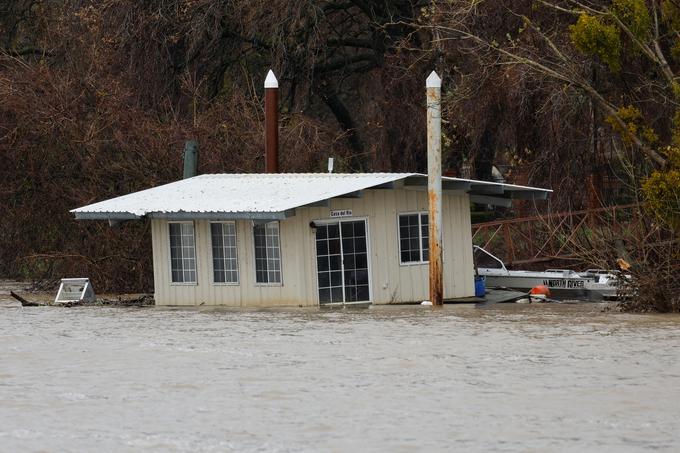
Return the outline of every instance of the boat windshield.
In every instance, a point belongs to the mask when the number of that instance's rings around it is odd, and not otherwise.
[[[498,258],[487,251],[481,247],[477,246],[473,246],[473,254],[475,266],[478,268],[487,268],[507,270],[503,262]]]

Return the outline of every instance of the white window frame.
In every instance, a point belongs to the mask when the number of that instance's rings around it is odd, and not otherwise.
[[[429,264],[429,260],[422,260],[423,253],[422,239],[422,215],[428,215],[428,229],[429,227],[429,211],[411,211],[409,212],[403,212],[397,213],[396,221],[399,262],[401,266],[412,266]],[[420,251],[420,261],[414,261],[402,262],[401,233],[399,220],[401,216],[407,216],[410,215],[418,215],[418,236]]]
[[[238,250],[238,234],[237,223],[234,221],[212,221],[208,223],[208,232],[210,239],[210,259],[213,285],[218,286],[240,286],[240,262]],[[216,282],[215,278],[214,259],[213,250],[212,224],[218,224],[222,225],[226,224],[230,224],[234,226],[234,230],[236,261],[236,272],[237,278],[235,282]]]
[[[353,302],[327,303],[321,305],[319,296],[318,273],[316,242],[316,236],[314,236],[314,243],[313,248],[314,252],[314,278],[317,302],[318,306],[325,306],[363,304],[373,304],[373,289],[372,258],[371,244],[370,225],[369,217],[365,216],[352,217],[316,219],[312,221],[316,224],[323,225],[338,223],[345,221],[365,221],[366,237],[369,290],[369,301]],[[344,292],[344,266],[342,276],[343,288]],[[342,242],[341,240],[341,256],[343,255]]]
[[[168,247],[169,280],[172,286],[198,286],[198,274],[199,276],[198,263],[197,245],[196,236],[196,224],[192,221],[167,221]],[[194,272],[197,278],[192,282],[187,281],[181,282],[173,282],[172,253],[172,246],[170,238],[170,224],[188,224],[192,225],[194,241],[193,247],[194,249],[194,257],[195,267]]]
[[[281,222],[277,220],[261,223],[252,222],[251,232],[253,252],[254,285],[268,287],[266,286],[276,287],[283,286],[283,259],[281,251]],[[280,282],[257,282],[257,258],[255,234],[255,227],[259,225],[263,225],[265,226],[270,223],[277,223],[278,242],[279,268]],[[266,261],[268,264],[269,257],[267,257]],[[265,241],[266,239],[266,231],[265,233]],[[267,269],[267,273],[269,273],[269,269]]]

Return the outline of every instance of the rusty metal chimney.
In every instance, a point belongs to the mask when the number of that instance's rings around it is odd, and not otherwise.
[[[268,73],[264,83],[265,93],[265,173],[278,173],[279,169],[278,162],[279,141],[278,132],[278,118],[279,120],[278,103],[279,96],[278,89],[278,82],[272,70],[271,69]]]
[[[429,285],[430,301],[434,307],[443,305],[442,230],[442,175],[441,152],[441,80],[434,70],[426,80],[427,102],[428,189],[429,223]]]

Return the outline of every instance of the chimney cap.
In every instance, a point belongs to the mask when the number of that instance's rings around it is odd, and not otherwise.
[[[435,71],[432,71],[428,77],[426,81],[426,87],[429,88],[440,88],[441,86],[441,79],[437,74]]]
[[[279,88],[278,81],[272,70],[269,70],[264,83],[264,87],[267,88]]]

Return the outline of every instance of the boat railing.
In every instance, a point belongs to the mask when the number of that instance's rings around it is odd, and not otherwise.
[[[556,269],[552,268],[550,269],[546,269],[545,273],[546,272],[549,272],[560,273],[565,277],[578,275],[578,273],[573,270],[567,269]]]
[[[509,274],[509,272],[506,267],[503,261],[481,247],[476,245],[473,245],[473,250],[477,250],[485,254],[500,264],[502,270]]]

